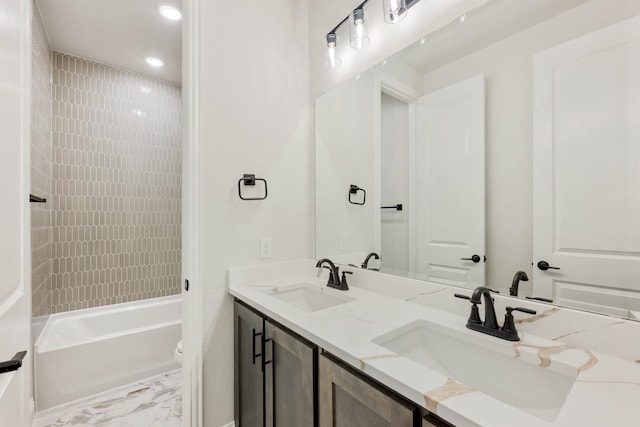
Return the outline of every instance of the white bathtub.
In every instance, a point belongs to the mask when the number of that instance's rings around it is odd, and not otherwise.
[[[35,345],[35,386],[37,411],[40,411],[168,371],[179,368],[174,359],[174,351],[181,336],[181,296],[165,297],[56,314],[50,316]]]

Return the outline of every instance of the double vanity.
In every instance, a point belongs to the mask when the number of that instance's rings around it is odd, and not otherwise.
[[[478,305],[482,324],[486,324],[485,309],[487,301],[494,302],[499,331],[504,325],[502,319],[508,305],[517,301],[527,313],[511,311],[520,341],[512,341],[468,328],[475,315],[470,315],[471,303],[454,295],[474,297],[472,291],[357,269],[348,278],[348,290],[343,291],[326,286],[335,273],[317,268],[314,260],[296,261],[229,270],[230,292],[235,298],[236,368],[236,423],[241,426],[265,425],[374,426],[572,426],[637,425],[636,403],[640,397],[640,343],[629,339],[640,332],[637,322],[528,301],[519,301],[493,293]]]

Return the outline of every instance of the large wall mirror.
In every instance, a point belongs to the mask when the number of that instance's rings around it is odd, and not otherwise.
[[[547,300],[553,303],[640,320],[640,1],[634,0],[493,0],[440,30],[434,32],[316,100],[316,255],[346,265],[467,288],[485,285],[511,295]]]

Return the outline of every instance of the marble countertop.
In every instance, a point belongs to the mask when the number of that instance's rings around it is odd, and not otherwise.
[[[640,399],[640,363],[531,333],[533,323],[544,318],[549,328],[549,314],[560,310],[542,305],[547,310],[532,318],[528,314],[515,313],[521,338],[519,342],[510,342],[465,329],[466,315],[460,315],[460,308],[452,310],[436,308],[412,302],[412,298],[397,298],[357,285],[364,280],[356,269],[349,292],[326,288],[326,272],[318,278],[309,260],[229,270],[229,292],[234,296],[415,403],[457,426],[599,426],[608,425],[625,426],[638,425],[636,406]],[[559,412],[530,408],[522,410],[376,344],[373,340],[415,322],[423,322],[450,335],[460,336],[477,346],[525,364],[527,369],[551,370],[575,379]],[[348,296],[354,300],[313,312],[303,311],[269,294],[303,283],[316,287],[328,295]],[[535,384],[520,383],[514,389],[522,391],[522,399],[515,395],[509,397],[520,402],[520,407],[527,407],[526,392],[547,393],[536,389]],[[462,307],[467,314],[469,307],[451,296],[441,306]],[[496,310],[500,323],[504,312],[497,297]],[[487,368],[482,374],[489,380],[499,375]],[[406,296],[408,291],[404,287],[395,293]],[[474,354],[468,354],[469,363],[474,363]],[[566,312],[561,319],[566,329]],[[390,284],[401,288],[402,282]],[[500,378],[505,383],[511,379]]]

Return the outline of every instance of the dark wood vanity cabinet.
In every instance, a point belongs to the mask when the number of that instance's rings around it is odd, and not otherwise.
[[[320,354],[317,346],[274,322],[241,302],[235,301],[234,306],[235,359],[234,363],[235,385],[235,422],[238,427],[450,427],[450,425],[408,402],[333,356],[325,353]]]
[[[317,348],[288,332],[243,304],[236,302],[234,307],[235,357],[234,367],[235,381],[235,422],[238,427],[314,427],[316,410],[314,404],[316,385],[315,365],[317,356]]]
[[[378,387],[366,378],[350,370],[332,358],[322,353],[319,358],[319,427],[414,427],[418,416],[416,407]]]

